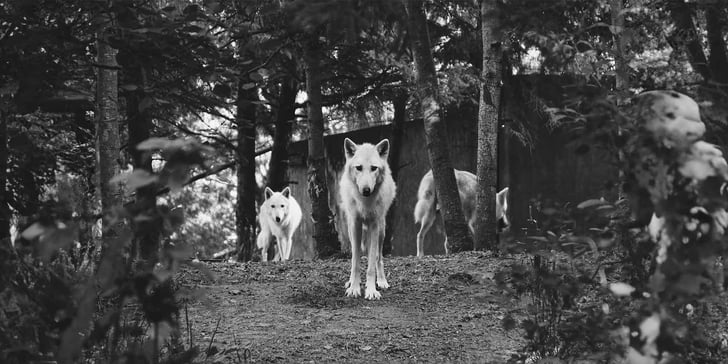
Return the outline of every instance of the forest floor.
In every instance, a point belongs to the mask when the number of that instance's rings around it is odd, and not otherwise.
[[[523,348],[524,341],[521,329],[507,331],[501,326],[505,317],[512,317],[520,322],[526,303],[498,288],[493,278],[496,273],[511,264],[522,262],[514,258],[494,258],[485,253],[470,252],[450,256],[400,257],[385,258],[385,272],[392,288],[382,291],[382,299],[377,301],[345,297],[344,284],[349,277],[350,259],[308,261],[229,263],[204,263],[214,274],[214,278],[191,268],[183,269],[177,280],[183,289],[195,292],[187,307],[192,344],[202,347],[201,361],[208,363],[239,363],[292,362],[296,363],[455,362],[504,363]]]

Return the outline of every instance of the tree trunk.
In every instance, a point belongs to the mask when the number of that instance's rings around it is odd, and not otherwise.
[[[281,83],[281,87],[278,102],[278,111],[276,117],[272,149],[268,172],[268,186],[275,191],[280,191],[289,184],[288,174],[289,160],[288,148],[290,143],[291,137],[292,124],[295,120],[295,102],[297,90],[297,84],[292,77],[285,77]]]
[[[708,66],[708,62],[702,47],[701,41],[696,30],[692,17],[693,13],[689,3],[687,3],[682,0],[668,0],[667,7],[676,27],[675,31],[670,35],[669,40],[672,46],[677,50],[684,48],[687,52],[688,58],[693,69],[701,75],[706,80],[712,79],[711,73]]]
[[[123,191],[120,184],[111,184],[110,179],[120,172],[120,143],[118,93],[118,65],[116,61],[116,51],[108,42],[107,33],[114,19],[109,12],[113,4],[113,0],[98,4],[101,8],[95,16],[97,59],[96,109],[95,114],[97,122],[96,144],[98,155],[98,163],[101,203],[103,213],[102,256],[96,275],[99,279],[87,284],[78,303],[78,314],[61,335],[59,350],[56,356],[59,363],[71,363],[76,361],[81,354],[82,346],[91,324],[99,290],[105,290],[120,275],[125,275],[124,267],[121,261],[123,244],[116,240],[121,236],[122,223],[111,219],[110,213],[113,208],[122,206]]]
[[[4,244],[4,240],[10,238],[10,223],[11,215],[7,199],[7,194],[8,190],[7,185],[7,174],[9,153],[8,146],[8,131],[9,113],[4,110],[0,110],[0,244]]]
[[[614,36],[614,54],[616,67],[616,83],[615,87],[620,96],[626,98],[627,95],[622,95],[623,92],[628,92],[629,86],[629,69],[626,52],[626,39],[623,33],[625,29],[625,24],[623,10],[623,0],[611,0],[611,9],[612,32]]]
[[[146,80],[146,69],[142,66],[131,66],[129,81],[136,85],[137,89],[129,92],[126,99],[127,103],[127,118],[129,146],[128,150],[135,170],[141,170],[152,173],[152,154],[147,151],[141,151],[136,148],[137,145],[150,137],[152,126],[151,118],[148,112],[148,103],[143,101],[148,97],[145,92]],[[158,187],[155,183],[136,189],[136,201],[132,206],[134,216],[143,216],[145,219],[140,219],[134,223],[134,239],[133,244],[145,268],[152,268],[158,259],[161,220],[156,208],[156,194]]]
[[[97,222],[94,210],[98,203],[95,179],[96,171],[96,167],[94,163],[87,163],[84,169],[84,174],[80,180],[83,184],[82,188],[85,193],[81,196],[79,216],[74,220],[77,222],[79,233],[79,240],[81,247],[78,256],[79,260],[75,262],[77,266],[83,263],[88,258],[91,262],[95,251],[96,243],[93,232],[93,228]],[[95,126],[92,120],[87,117],[85,111],[77,111],[74,116],[74,132],[77,144],[84,148],[88,148],[89,152],[93,150],[95,130]]]
[[[257,87],[245,88],[252,80],[240,80],[238,85],[237,104],[238,150],[238,157],[239,165],[237,171],[238,186],[237,184],[236,229],[238,237],[237,247],[238,251],[238,261],[250,261],[252,257],[253,245],[255,241],[256,229],[256,200],[257,186],[255,178],[256,167],[255,162],[256,118],[255,101],[257,101]]]
[[[97,31],[97,64],[101,65],[97,69],[97,94],[96,101],[98,165],[100,184],[102,210],[104,215],[103,222],[104,229],[102,237],[104,249],[119,233],[120,224],[112,225],[108,215],[111,209],[122,205],[123,191],[120,184],[112,184],[108,182],[120,172],[120,145],[118,91],[118,65],[116,59],[117,50],[111,47],[107,40],[107,30],[112,18],[107,14],[98,19],[101,28]]]
[[[728,85],[728,56],[723,32],[725,12],[724,10],[725,4],[718,5],[717,3],[706,5],[706,19],[707,35],[709,51],[709,67],[714,80],[725,89]]]
[[[442,121],[442,108],[440,104],[438,85],[430,43],[425,15],[422,6],[422,2],[417,0],[403,0],[406,8],[409,34],[415,69],[415,76],[417,87],[417,96],[422,106],[426,144],[437,192],[438,202],[442,213],[450,250],[456,252],[472,249],[472,240],[463,214],[455,177],[449,155],[445,125]]]
[[[303,46],[306,80],[306,87],[308,98],[308,124],[309,128],[308,149],[308,191],[312,206],[313,236],[316,243],[316,250],[319,258],[327,258],[339,252],[341,248],[334,224],[334,219],[329,206],[329,193],[327,183],[327,169],[323,136],[324,136],[324,123],[322,109],[322,102],[320,72],[320,65],[321,49],[316,39],[312,36]]]
[[[400,166],[401,148],[404,132],[404,123],[406,119],[406,108],[409,95],[404,89],[398,91],[393,100],[394,111],[392,135],[390,146],[389,160],[392,178],[397,184]],[[392,242],[395,231],[394,221],[396,216],[396,209],[390,208],[387,213],[386,220],[385,239],[383,245],[383,254],[387,255],[391,254],[392,248]]]
[[[498,160],[497,156],[498,138],[498,131],[503,63],[502,38],[500,26],[498,3],[490,1],[482,1],[480,10],[483,54],[482,81],[479,104],[477,174],[476,220],[475,225],[475,250],[487,249],[492,250],[497,247],[496,194],[498,183]]]

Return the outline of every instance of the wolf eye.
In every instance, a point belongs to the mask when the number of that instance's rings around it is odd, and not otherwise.
[[[275,205],[271,205],[272,209],[273,208],[277,207]]]
[[[356,170],[358,171],[362,171],[363,167],[361,165],[357,165],[356,167],[355,165]]]
[[[284,205],[280,205],[281,208],[284,208],[286,206]]]
[[[371,166],[371,171],[375,171],[379,168],[377,166]]]

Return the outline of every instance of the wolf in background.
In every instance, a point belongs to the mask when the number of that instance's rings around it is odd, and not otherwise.
[[[265,200],[261,206],[259,214],[260,231],[257,237],[257,246],[261,251],[262,261],[267,261],[268,254],[267,253],[272,237],[276,237],[277,245],[274,261],[284,261],[289,260],[292,246],[292,237],[295,231],[298,227],[302,218],[302,212],[300,207],[295,198],[291,195],[289,186],[285,188],[280,192],[275,192],[268,187],[265,188]]]
[[[365,299],[380,299],[381,295],[377,288],[385,289],[389,288],[384,271],[382,252],[385,230],[385,217],[396,195],[396,187],[391,175],[388,159],[390,144],[386,138],[375,145],[367,143],[358,145],[346,137],[344,144],[346,161],[339,185],[340,209],[345,215],[352,256],[350,277],[345,285],[347,297],[357,297],[361,295],[360,260],[360,250],[368,253],[368,265],[366,274]]]
[[[418,200],[414,209],[414,217],[415,223],[421,223],[419,232],[417,234],[417,256],[420,257],[424,256],[423,245],[425,237],[435,221],[438,209],[437,200],[432,169],[422,177],[418,191]],[[470,172],[454,169],[456,179],[463,213],[472,235],[474,234],[476,205],[476,197],[477,177]],[[508,196],[509,188],[507,187],[497,193],[496,200],[496,219],[504,226],[510,226],[507,214],[508,206]],[[449,254],[448,242],[446,236],[444,244],[446,254]]]

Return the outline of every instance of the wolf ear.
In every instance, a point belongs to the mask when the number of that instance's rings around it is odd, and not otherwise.
[[[385,139],[381,141],[376,145],[376,148],[379,154],[383,159],[387,159],[390,147],[389,139]]]
[[[285,187],[282,192],[282,195],[287,198],[289,198],[290,194],[290,189],[289,187]]]
[[[497,201],[501,206],[505,206],[507,203],[508,196],[509,192],[509,187],[506,187],[497,193],[497,198],[496,196]]]
[[[265,190],[265,199],[268,199],[273,195],[274,191],[268,187],[266,187]]]
[[[344,145],[345,154],[347,159],[351,158],[355,153],[357,148],[357,146],[353,141],[348,138],[345,138]]]

